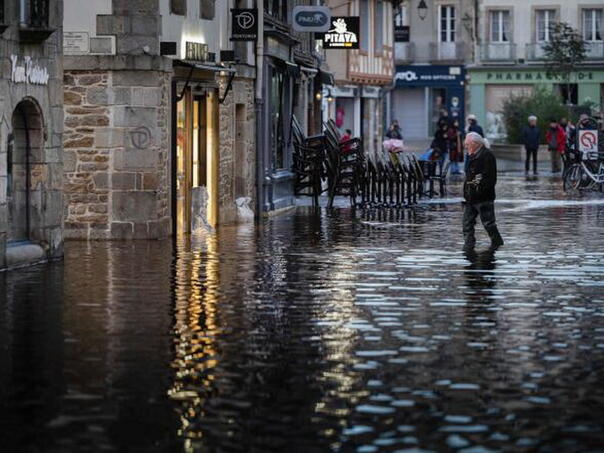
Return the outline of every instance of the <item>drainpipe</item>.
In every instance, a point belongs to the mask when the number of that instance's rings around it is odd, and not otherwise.
[[[263,129],[263,63],[264,51],[263,47],[264,41],[263,35],[264,23],[264,16],[263,1],[256,0],[256,5],[258,13],[258,33],[255,45],[255,98],[256,132],[256,163],[257,183],[256,218],[259,219],[263,213],[265,178],[265,157],[264,159],[265,147]]]

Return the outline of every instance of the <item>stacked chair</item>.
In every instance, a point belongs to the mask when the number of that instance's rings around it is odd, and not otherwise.
[[[312,196],[314,205],[319,206],[319,196],[326,191],[328,195],[328,207],[332,207],[336,196],[346,196],[350,198],[351,206],[367,208],[389,208],[410,207],[416,205],[419,198],[446,195],[446,179],[449,165],[440,163],[421,165],[414,155],[406,155],[401,153],[378,152],[367,155],[364,150],[362,139],[358,138],[342,141],[338,128],[332,120],[324,124],[324,135],[305,137],[295,116],[292,121],[292,129],[294,141],[294,172],[296,173],[295,194]]]

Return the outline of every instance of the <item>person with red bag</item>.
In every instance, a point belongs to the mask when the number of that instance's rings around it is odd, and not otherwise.
[[[566,134],[563,128],[558,123],[556,119],[550,119],[550,126],[546,132],[546,141],[550,154],[552,166],[552,172],[557,173],[561,171],[561,156],[564,154],[566,146]]]

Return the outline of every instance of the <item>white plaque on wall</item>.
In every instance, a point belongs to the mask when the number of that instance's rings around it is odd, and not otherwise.
[[[89,36],[88,32],[63,32],[63,48],[64,54],[69,55],[85,54],[89,53]]]

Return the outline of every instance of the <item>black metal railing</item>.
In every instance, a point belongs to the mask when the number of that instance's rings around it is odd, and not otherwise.
[[[48,28],[49,22],[49,0],[20,0],[20,24],[22,28],[44,29]]]

